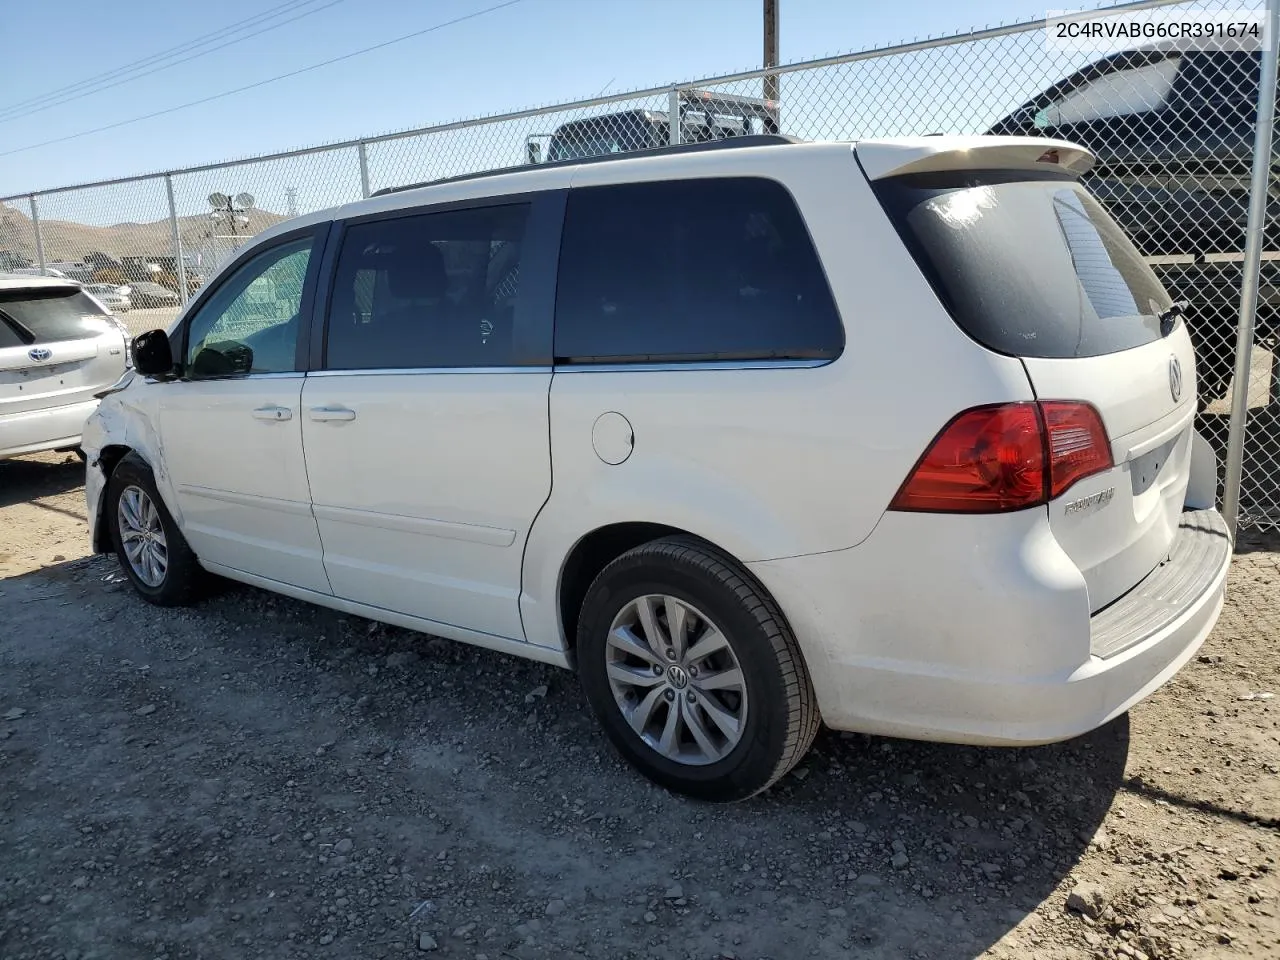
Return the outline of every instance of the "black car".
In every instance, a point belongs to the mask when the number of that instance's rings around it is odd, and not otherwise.
[[[545,156],[535,134],[526,141],[526,159],[529,163],[564,161],[668,146],[671,141],[671,117],[666,111],[634,109],[620,112],[588,117],[561,125],[550,136]],[[777,131],[779,105],[776,101],[703,90],[683,90],[678,93],[680,143],[702,142]]]
[[[1261,63],[1259,53],[1231,50],[1188,51],[1165,46],[1124,52],[1104,58],[1055,84],[994,125],[988,134],[1039,135],[1080,143],[1096,156],[1096,164],[1082,180],[1134,240],[1175,300],[1186,303],[1189,329],[1196,349],[1202,404],[1224,394],[1232,377]],[[1257,318],[1259,340],[1273,337],[1280,303],[1280,260],[1265,256]],[[1276,250],[1280,227],[1273,217],[1264,229],[1265,250]]]
[[[1235,252],[1243,250],[1260,69],[1260,53],[1230,50],[1188,51],[1167,47],[1122,52],[1098,61],[1049,88],[990,128],[990,134],[1035,134],[1077,142],[1095,154],[1098,163],[1084,180],[1146,256]]]

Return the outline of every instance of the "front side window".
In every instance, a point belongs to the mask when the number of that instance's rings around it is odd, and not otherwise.
[[[559,362],[689,362],[718,360],[833,359],[843,350],[844,332],[819,259],[794,200],[781,184],[764,178],[725,178],[642,183],[573,189],[568,199],[559,268],[555,324],[555,356]]]
[[[511,204],[421,214],[355,224],[346,229],[337,263],[327,329],[326,362],[327,369],[391,369],[512,365],[515,361],[514,326],[520,295],[521,252],[530,205]]]
[[[313,240],[307,237],[269,249],[245,263],[201,306],[188,325],[186,369],[189,376],[199,378],[295,371],[301,305]]]

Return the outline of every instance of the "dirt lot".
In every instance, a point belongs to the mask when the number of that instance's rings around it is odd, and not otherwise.
[[[1129,717],[1069,744],[1018,751],[959,748],[823,733],[806,763],[765,797],[726,809],[685,801],[652,787],[621,765],[596,731],[572,675],[233,586],[187,611],[159,611],[135,598],[110,558],[87,559],[80,463],[52,455],[0,464],[0,958],[470,957],[832,958],[837,957],[1280,957],[1280,696],[1280,572],[1280,542],[1256,542],[1235,561],[1226,611],[1198,661]],[[1072,890],[1093,918],[1066,907]]]

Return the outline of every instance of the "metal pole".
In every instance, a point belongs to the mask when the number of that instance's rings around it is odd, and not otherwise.
[[[164,178],[169,208],[169,215],[173,249],[175,253],[180,302],[185,307],[189,299],[189,295],[184,254],[176,211],[176,206],[171,176],[166,174]]]
[[[1243,451],[1249,404],[1249,389],[1259,280],[1261,247],[1263,243],[1271,163],[1277,80],[1277,43],[1280,39],[1280,0],[1267,0],[1266,45],[1261,53],[1260,86],[1256,122],[1245,250],[1243,263],[1231,412],[1228,441],[1223,512],[1234,543],[1236,537],[1243,466]]]
[[[678,87],[672,87],[668,95],[669,103],[668,109],[669,119],[669,145],[679,145],[682,141],[682,122],[680,112],[680,92]]]
[[[40,226],[37,199],[33,193],[29,199],[38,265],[41,275],[45,275],[46,263],[42,234]]]
[[[764,17],[763,34],[764,51],[763,65],[766,69],[778,66],[778,0],[763,0],[763,13]],[[779,80],[777,74],[765,74],[763,86],[763,99],[776,105],[779,100]],[[779,133],[778,108],[775,106],[764,122],[764,132],[768,134]]]
[[[371,194],[367,150],[367,143],[361,140],[357,145],[361,184],[362,198],[368,199]]]

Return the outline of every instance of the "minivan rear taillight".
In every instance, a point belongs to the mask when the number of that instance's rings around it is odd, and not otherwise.
[[[1004,512],[1045,504],[1081,479],[1113,466],[1108,437],[1098,412],[1089,403],[1065,401],[1039,401],[975,407],[960,414],[944,427],[909,475],[891,503],[890,510],[962,513]]]

